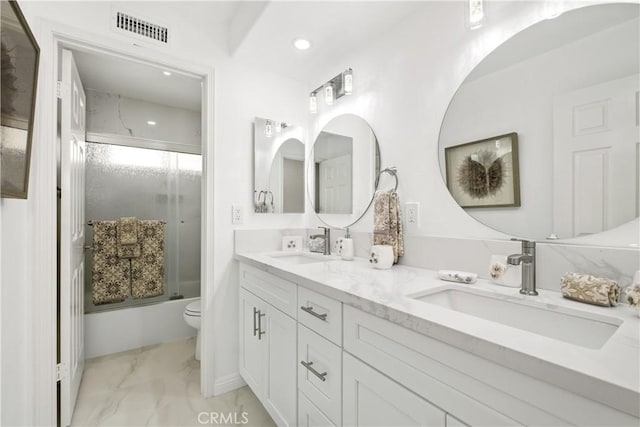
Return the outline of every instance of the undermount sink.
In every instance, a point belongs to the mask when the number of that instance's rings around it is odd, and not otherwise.
[[[550,338],[592,349],[600,349],[614,333],[622,323],[621,319],[566,308],[554,305],[510,299],[510,296],[494,296],[476,291],[449,288],[431,293],[412,297],[417,300],[476,317]]]
[[[323,255],[319,254],[312,254],[296,252],[282,252],[284,253],[270,254],[268,256],[288,263],[295,264],[306,264],[324,262],[333,260],[333,259]]]

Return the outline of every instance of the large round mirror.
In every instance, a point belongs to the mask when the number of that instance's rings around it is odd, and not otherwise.
[[[318,134],[311,151],[308,163],[308,194],[314,211],[325,224],[334,227],[344,227],[351,226],[360,219],[370,205],[375,189],[375,181],[380,169],[380,154],[377,139],[372,129],[364,119],[352,114],[345,114],[333,118]]]
[[[591,235],[621,226],[638,224],[640,182],[639,91],[640,36],[639,5],[626,3],[589,6],[567,12],[557,18],[540,22],[519,33],[493,51],[468,76],[453,98],[443,121],[439,142],[439,152],[442,175],[454,199],[473,217],[492,228],[509,234],[532,239],[567,238]]]

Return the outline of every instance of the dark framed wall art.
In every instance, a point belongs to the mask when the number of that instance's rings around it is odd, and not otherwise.
[[[499,207],[516,207],[520,205],[519,165],[518,158],[518,140],[517,133],[510,133],[445,148],[445,154],[447,186],[451,194],[461,207],[466,208]]]
[[[1,82],[0,147],[0,173],[1,177],[0,188],[2,197],[27,199],[29,174],[35,107],[39,57],[39,47],[16,1],[0,1]]]

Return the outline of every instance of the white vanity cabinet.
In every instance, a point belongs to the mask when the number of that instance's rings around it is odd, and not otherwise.
[[[291,295],[295,301],[296,285],[249,266],[241,265],[241,273],[239,297],[240,323],[240,336],[239,367],[240,373],[274,420],[280,426],[293,426],[297,425],[296,405],[297,388],[296,379],[296,319],[275,307],[274,303],[286,307],[286,299],[281,296]],[[271,285],[261,289],[260,295],[267,296],[263,300],[251,291],[257,286],[263,286],[267,281]],[[275,300],[272,295],[279,295]]]
[[[345,426],[427,426],[432,427],[445,426],[446,413],[438,408],[374,369],[345,352],[343,362],[344,366],[343,383],[343,422]]]

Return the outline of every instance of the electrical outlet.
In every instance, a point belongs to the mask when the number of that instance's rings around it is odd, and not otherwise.
[[[407,231],[415,232],[418,228],[419,224],[419,203],[415,202],[405,204],[406,219],[406,223]]]
[[[242,224],[243,222],[243,211],[241,206],[239,205],[234,205],[236,204],[232,205],[232,224]]]

